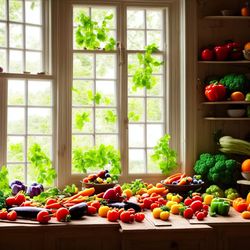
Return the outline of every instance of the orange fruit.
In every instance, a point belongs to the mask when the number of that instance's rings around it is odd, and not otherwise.
[[[242,164],[241,166],[242,172],[250,172],[250,159],[246,159]]]
[[[126,189],[123,191],[123,195],[124,195],[128,198],[132,197],[133,195],[133,193],[131,189]]]
[[[98,215],[101,217],[107,217],[107,214],[110,209],[108,206],[101,206],[98,211]]]
[[[232,101],[244,101],[245,99],[245,97],[243,93],[239,91],[236,91],[232,93],[230,97]]]
[[[244,46],[245,51],[246,50],[250,50],[250,42],[247,42]]]
[[[171,214],[167,211],[162,211],[160,214],[160,219],[164,221],[168,220],[170,215]]]

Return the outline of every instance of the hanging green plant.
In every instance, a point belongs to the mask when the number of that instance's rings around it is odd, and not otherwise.
[[[75,124],[77,129],[82,130],[84,127],[85,123],[90,121],[89,114],[88,112],[78,112],[77,114],[76,112],[75,120]]]
[[[156,85],[157,81],[156,82],[156,77],[152,75],[155,69],[159,67],[163,64],[163,61],[160,61],[155,58],[152,54],[158,51],[158,46],[154,43],[145,47],[145,54],[139,53],[137,55],[139,66],[133,65],[129,65],[130,70],[131,69],[135,69],[135,72],[133,76],[133,83],[132,90],[136,92],[137,88],[142,88],[151,89]]]
[[[76,39],[75,39],[78,46],[85,49],[91,49],[89,50],[98,49],[112,50],[115,48],[116,42],[114,38],[109,36],[109,29],[107,26],[108,21],[112,20],[113,16],[113,14],[104,16],[104,18],[100,26],[99,27],[98,22],[94,21],[90,17],[86,15],[82,12],[80,12],[76,19],[77,26],[75,34]],[[99,48],[102,46],[103,44],[103,48]]]
[[[107,110],[105,113],[105,121],[108,123],[115,123],[117,120],[117,115],[111,110]]]
[[[130,111],[128,114],[128,120],[134,122],[138,122],[140,119],[140,115],[135,113],[136,112]]]

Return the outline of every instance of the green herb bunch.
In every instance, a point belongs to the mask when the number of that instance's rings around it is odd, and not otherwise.
[[[145,52],[144,54],[140,53],[136,54],[139,62],[139,66],[138,67],[134,65],[129,65],[130,68],[136,68],[135,72],[133,76],[133,83],[132,90],[136,92],[137,88],[141,88],[152,89],[156,84],[156,78],[152,75],[155,69],[159,67],[163,64],[163,61],[160,61],[155,58],[152,54],[158,51],[158,46],[154,43],[145,47]]]
[[[157,144],[154,148],[154,154],[151,156],[152,160],[158,163],[161,170],[163,174],[168,174],[172,171],[177,168],[177,152],[170,148],[169,143],[170,139],[170,135],[168,133],[161,138],[160,139]]]
[[[35,143],[29,148],[28,155],[28,160],[30,161],[31,165],[34,169],[35,173],[37,177],[36,181],[39,183],[44,184],[44,183],[49,186],[53,184],[54,180],[57,176],[56,171],[52,166],[51,160],[50,159],[46,154],[46,153],[42,151],[41,147],[39,144]]]
[[[99,27],[98,22],[93,21],[90,17],[81,12],[76,18],[76,21],[78,25],[75,33],[77,45],[83,48],[88,49],[100,49],[101,43],[104,43],[104,49],[107,50],[112,50],[115,48],[116,42],[114,38],[108,36],[109,30],[107,26],[107,22],[113,18],[113,14],[105,16],[100,26]]]

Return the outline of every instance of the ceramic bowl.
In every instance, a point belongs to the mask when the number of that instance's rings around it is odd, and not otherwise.
[[[250,171],[248,172],[241,172],[242,176],[247,180],[250,180]]]
[[[227,109],[227,113],[229,117],[235,117],[235,118],[239,117],[243,117],[245,114],[245,109]]]
[[[169,191],[170,192],[176,193],[181,192],[179,193],[187,192],[192,190],[193,191],[198,189],[202,187],[204,183],[196,184],[181,185],[171,184],[164,184],[163,181],[161,182]]]
[[[82,187],[85,188],[89,188],[94,187],[95,189],[95,194],[101,193],[106,191],[106,190],[114,187],[117,183],[102,184],[90,183],[82,183]]]

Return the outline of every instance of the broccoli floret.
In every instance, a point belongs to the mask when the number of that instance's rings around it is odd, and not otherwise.
[[[224,161],[228,159],[226,155],[222,154],[217,154],[215,155],[215,159],[216,163],[218,161]]]
[[[220,78],[220,83],[224,85],[225,86],[227,90],[227,94],[229,95],[233,92],[238,91],[242,91],[240,92],[246,93],[248,90],[248,82],[247,77],[243,74],[226,74],[221,80]]]
[[[199,160],[196,161],[194,168],[195,173],[201,175],[202,175],[203,178],[209,171],[209,169],[213,167],[215,163],[215,159],[214,156],[208,153],[204,153],[200,155]]]
[[[211,185],[210,187],[206,189],[206,193],[209,194],[211,194],[215,196],[216,197],[224,197],[224,192],[219,186],[215,185]]]

